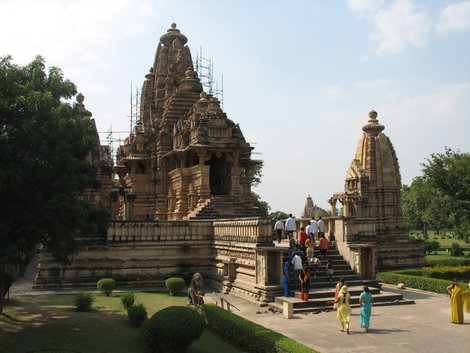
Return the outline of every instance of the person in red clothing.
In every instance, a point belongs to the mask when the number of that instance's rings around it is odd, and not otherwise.
[[[323,234],[320,238],[320,242],[319,246],[322,259],[325,259],[328,249],[328,242]]]
[[[302,227],[300,228],[299,239],[299,243],[301,246],[302,251],[305,255],[305,243],[307,239],[307,234],[304,227]]]

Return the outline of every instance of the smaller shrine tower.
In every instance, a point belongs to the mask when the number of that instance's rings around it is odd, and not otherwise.
[[[370,111],[368,123],[362,127],[363,133],[359,141],[355,157],[351,163],[346,175],[344,192],[336,193],[328,200],[331,205],[333,216],[335,213],[337,200],[343,205],[343,216],[335,224],[335,235],[338,246],[343,255],[350,260],[350,264],[366,277],[373,277],[376,271],[396,268],[413,267],[419,267],[425,263],[423,250],[420,242],[410,240],[405,229],[402,218],[401,187],[401,179],[398,161],[394,148],[389,138],[382,131],[386,128],[377,121],[377,112]]]

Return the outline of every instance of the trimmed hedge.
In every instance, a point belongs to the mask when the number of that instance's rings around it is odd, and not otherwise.
[[[227,311],[213,304],[206,304],[202,306],[202,310],[206,317],[208,325],[208,329],[234,345],[239,347],[248,352],[257,353],[313,353],[318,352],[287,337],[281,334],[254,323]]]
[[[186,353],[189,346],[200,337],[205,329],[206,325],[205,321],[202,315],[195,310],[187,307],[176,306],[172,306],[159,311],[143,324],[141,330],[141,339],[146,352],[153,353],[167,352],[165,353]]]
[[[127,308],[128,317],[130,322],[133,327],[140,327],[147,319],[147,313],[146,309],[144,305],[140,303],[140,304],[135,305],[131,305],[131,306]]]
[[[426,260],[430,266],[456,266],[454,267],[461,266],[469,266],[470,264],[470,259],[454,258],[440,258],[432,259],[434,258],[427,256]]]
[[[376,276],[377,280],[390,284],[395,284],[404,283],[407,287],[429,291],[438,293],[447,294],[447,287],[452,284],[452,281],[433,278],[415,276],[411,275],[404,274],[398,273],[401,271],[393,271],[389,272],[379,272]]]
[[[455,278],[462,280],[462,279],[466,280],[470,280],[470,266],[460,266],[456,267],[446,266],[438,266],[434,267],[422,267],[424,277],[436,278],[448,280],[452,280]]]
[[[92,305],[95,300],[95,298],[89,293],[85,293],[81,292],[74,296],[74,303],[77,311],[84,312],[88,312],[92,310]]]
[[[185,283],[184,279],[177,277],[170,277],[172,278],[168,278],[165,282],[166,287],[169,289],[170,293],[171,296],[175,296],[179,295],[182,291],[185,285]]]
[[[109,296],[112,291],[116,288],[116,283],[114,279],[110,278],[102,278],[104,279],[100,279],[97,283],[97,287],[99,291],[103,293],[107,296]]]
[[[136,297],[134,293],[130,292],[128,293],[122,294],[120,298],[121,303],[125,309],[127,309],[134,305],[134,304]]]

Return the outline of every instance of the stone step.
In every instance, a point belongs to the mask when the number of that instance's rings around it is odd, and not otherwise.
[[[294,308],[293,310],[294,314],[313,312],[330,311],[334,310],[332,305],[321,307],[312,307]],[[398,305],[402,305],[415,304],[414,300],[403,299],[403,300],[387,300],[379,302],[374,303],[374,307],[381,306]],[[278,312],[283,312],[283,304],[274,302],[268,304],[268,307]],[[351,304],[351,308],[360,308],[361,304],[355,303],[357,304]],[[375,296],[374,299],[375,301]]]
[[[334,299],[334,292],[331,297],[323,298],[319,298],[309,299],[308,301],[304,301],[300,299],[300,292],[298,297],[276,297],[275,302],[282,304],[287,301],[293,304],[294,309],[303,308],[316,308],[331,307],[334,305],[331,303]],[[400,294],[388,293],[374,294],[373,297],[374,303],[384,302],[391,301],[398,301],[403,300],[403,296]],[[352,295],[350,301],[350,305],[359,304],[359,295]]]
[[[376,287],[380,288],[378,281],[374,279],[361,279],[356,276],[357,278],[352,277],[352,278],[345,277],[348,286],[363,286],[365,285],[371,287]],[[322,281],[316,282],[312,281],[310,286],[310,290],[326,289],[335,287],[339,280],[339,276],[336,276],[337,280],[329,281],[327,278],[326,281],[323,277]],[[299,287],[298,285],[296,286],[291,286],[291,290],[294,290]]]
[[[333,298],[334,300],[335,293],[335,289],[327,288],[325,289],[316,290],[314,291],[309,293],[309,298],[313,299],[320,298]],[[351,286],[353,287],[348,286],[348,289],[351,296],[359,296],[362,292],[364,287],[360,286]],[[378,288],[370,287],[369,289],[373,295],[380,294],[380,288]],[[295,297],[300,299],[300,292],[294,292]]]

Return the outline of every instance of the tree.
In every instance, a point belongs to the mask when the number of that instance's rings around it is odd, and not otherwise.
[[[268,216],[270,209],[271,208],[266,201],[261,200],[261,196],[258,194],[254,192],[252,192],[253,198],[253,202],[254,206],[258,208],[262,216]]]
[[[440,244],[439,241],[435,240],[430,241],[426,239],[423,243],[423,248],[427,254],[431,254],[432,252],[436,251],[440,248]]]
[[[286,219],[288,218],[288,214],[282,211],[274,211],[276,212],[272,212],[268,215],[273,219],[277,219],[278,218],[282,219]]]
[[[448,198],[422,177],[416,177],[410,186],[403,185],[402,190],[402,207],[403,217],[405,225],[408,230],[417,229],[422,229],[424,237],[427,237],[427,232],[429,228],[437,229],[441,229],[449,225],[448,220],[449,215],[448,204]]]
[[[20,252],[28,252],[40,244],[44,245],[59,262],[68,263],[77,251],[77,246],[74,239],[77,234],[101,227],[107,220],[102,211],[92,209],[86,202],[79,200],[78,196],[87,188],[97,188],[96,170],[85,160],[93,144],[92,126],[89,120],[78,117],[76,108],[62,101],[76,95],[76,86],[71,82],[63,78],[62,70],[51,66],[46,73],[44,59],[38,56],[34,61],[24,67],[13,64],[10,57],[0,57],[0,197],[3,206],[0,215],[0,293],[3,292],[3,280],[7,266],[15,262]],[[0,296],[0,314],[3,310],[3,296]]]
[[[453,229],[457,236],[462,237],[464,236],[468,242],[468,234],[470,231],[470,154],[452,150],[446,147],[444,153],[440,153],[432,154],[423,165],[424,180],[444,195],[447,199],[450,211],[449,218],[453,225]]]

